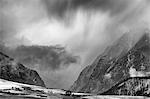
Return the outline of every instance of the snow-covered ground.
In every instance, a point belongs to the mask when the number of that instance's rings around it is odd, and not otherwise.
[[[47,97],[52,95],[55,96],[62,94],[65,94],[65,91],[64,90],[56,89],[50,89],[38,86],[31,85],[18,83],[14,82],[1,79],[0,80],[0,95],[3,96],[8,96],[13,97],[11,96],[20,97],[26,97],[41,98],[39,99],[43,98],[47,98]]]
[[[102,96],[104,95],[100,95],[98,96],[93,96],[81,97],[84,99],[150,99],[149,97],[137,96],[118,96],[108,95]]]
[[[61,98],[66,99],[148,99],[148,98],[140,96],[113,96],[109,95],[105,96],[99,95],[94,95],[86,93],[74,93],[72,92],[66,93],[69,92],[61,89],[51,89],[43,87],[31,85],[18,83],[16,82],[9,81],[1,79],[0,80],[0,99],[34,99],[32,98],[37,99],[63,99]]]
[[[71,93],[72,96],[68,96],[71,94],[67,95],[66,93],[67,91],[60,89],[53,89],[37,86],[25,84],[9,81],[1,79],[0,80],[0,97],[1,95],[0,99],[1,99],[1,97],[5,99],[7,97],[24,97],[37,98],[42,99],[42,98],[44,99],[50,97],[48,98],[52,99],[53,96],[53,99],[55,99],[57,96],[57,98],[61,98],[64,97],[70,99],[71,97],[86,96],[90,94],[80,93]]]

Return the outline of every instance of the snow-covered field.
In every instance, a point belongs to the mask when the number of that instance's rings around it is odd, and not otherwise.
[[[146,97],[142,97],[134,96],[133,97],[127,96],[92,96],[88,97],[75,98],[71,97],[73,98],[70,97],[70,98],[69,97],[65,99],[67,99],[150,99],[150,98]],[[19,97],[15,97],[11,96],[7,97],[0,96],[0,99],[37,99],[35,98],[31,98]],[[44,99],[63,99],[63,96],[62,98],[54,96],[50,96]]]
[[[150,98],[146,97],[138,96],[114,96],[108,95],[106,96],[98,95],[99,96],[90,94],[82,93],[72,93],[68,95],[69,94],[66,94],[67,91],[60,89],[51,89],[43,87],[31,85],[18,83],[14,82],[1,79],[0,80],[0,99],[150,99]]]
[[[84,99],[150,99],[150,98],[141,96],[115,96],[107,95],[109,96],[104,96],[98,95],[100,96],[90,96],[82,98]]]
[[[67,91],[60,89],[53,89],[37,86],[25,84],[9,81],[1,79],[0,80],[0,99],[22,99],[26,98],[26,99],[30,98],[34,99],[32,98],[45,99],[60,99],[65,97],[66,98],[71,99],[72,97],[72,96],[70,96],[66,95],[66,93]],[[81,96],[86,96],[90,94],[80,93],[73,93],[72,92],[73,97]]]

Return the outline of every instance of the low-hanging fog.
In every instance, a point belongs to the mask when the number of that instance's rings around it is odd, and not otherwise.
[[[91,63],[99,54],[103,52],[106,47],[111,44],[124,33],[133,31],[136,32],[149,28],[150,18],[150,0],[0,0],[0,36],[1,46],[3,46],[3,51],[5,51],[23,63],[30,68],[37,70],[48,87],[57,88],[62,88],[66,89],[70,87],[77,78],[82,69]],[[26,58],[32,61],[25,61]]]

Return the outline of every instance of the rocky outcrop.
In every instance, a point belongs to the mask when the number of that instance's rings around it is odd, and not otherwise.
[[[21,83],[34,85],[41,86],[45,87],[45,85],[43,81],[40,77],[36,71],[26,68],[25,66],[19,63],[15,62],[15,60],[4,54],[5,53],[0,52],[0,78],[11,81],[13,81]]]
[[[113,86],[114,86],[121,81],[128,78],[133,77],[145,76],[149,75],[150,69],[150,38],[148,33],[143,33],[143,34],[139,40],[134,44],[132,40],[132,38],[130,38],[129,34],[126,34],[124,35],[113,44],[106,49],[93,63],[85,68],[81,73],[78,78],[70,89],[70,90],[78,92],[82,92],[99,93],[105,92]]]
[[[102,95],[122,95],[137,96],[148,96],[149,98],[150,94],[150,77],[133,77],[126,79],[120,82],[107,91],[101,94]]]

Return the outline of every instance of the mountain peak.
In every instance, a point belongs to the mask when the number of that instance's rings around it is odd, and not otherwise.
[[[84,69],[77,80],[71,88],[71,90],[79,92],[84,92],[99,93],[103,92],[107,90],[122,80],[133,76],[135,77],[139,76],[141,77],[145,76],[149,76],[150,70],[150,45],[150,39],[149,32],[146,32],[142,34],[142,37],[141,34],[125,33],[127,34],[125,34],[105,50],[92,64]]]
[[[120,57],[121,56],[125,53],[131,48],[132,44],[132,39],[129,33],[124,33],[120,38],[105,49],[101,56],[105,56],[107,58],[111,59],[116,57]]]
[[[141,37],[137,43],[136,42],[135,49],[136,49],[143,50],[141,51],[148,50],[150,51],[150,33],[145,32]]]

